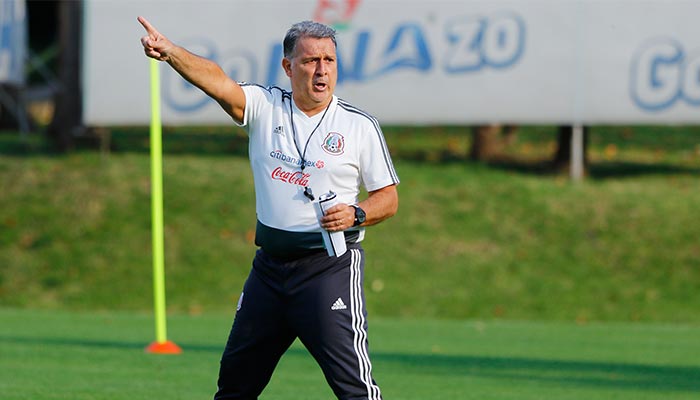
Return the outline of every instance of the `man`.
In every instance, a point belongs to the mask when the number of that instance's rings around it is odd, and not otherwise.
[[[364,227],[376,224],[394,215],[398,209],[397,177],[377,120],[334,95],[337,75],[335,30],[310,20],[293,25],[284,38],[283,68],[290,80],[292,91],[237,82],[228,77],[219,66],[172,43],[143,18],[138,17],[147,33],[141,40],[147,56],[167,62],[182,76],[217,101],[236,123],[247,130],[249,137],[249,156],[255,180],[257,222],[256,243],[259,247],[239,301],[231,332],[221,360],[216,399],[256,399],[267,384],[279,359],[297,337],[316,359],[338,399],[381,399],[380,391],[372,377],[368,353],[366,311],[362,286],[364,255],[360,242],[364,237]],[[322,229],[330,233],[343,232],[348,251],[336,257],[325,251],[321,234]],[[317,209],[318,195],[333,191],[339,202],[319,218]],[[361,184],[368,191],[367,198],[358,202]]]

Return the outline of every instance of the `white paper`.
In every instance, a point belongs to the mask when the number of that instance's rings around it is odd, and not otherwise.
[[[341,257],[347,250],[344,233],[343,231],[335,232],[329,232],[322,228],[322,237],[329,256]],[[325,211],[329,209],[338,203],[337,198],[335,193],[331,191],[320,196],[316,206],[319,213],[319,218],[325,214]]]

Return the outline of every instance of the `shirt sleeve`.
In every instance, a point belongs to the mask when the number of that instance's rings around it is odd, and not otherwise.
[[[246,102],[243,119],[241,123],[234,121],[238,126],[246,128],[247,133],[251,130],[250,126],[258,119],[265,104],[272,102],[272,95],[270,91],[258,85],[241,82],[239,84],[245,93]]]
[[[363,139],[363,149],[360,153],[361,178],[367,191],[374,191],[392,185],[398,184],[400,181],[396,172],[382,131],[377,120],[372,118],[365,132],[365,136]]]

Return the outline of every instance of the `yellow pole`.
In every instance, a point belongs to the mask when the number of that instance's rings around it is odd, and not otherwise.
[[[166,308],[165,301],[164,247],[163,218],[162,148],[162,128],[160,110],[160,89],[159,62],[151,58],[150,62],[151,100],[150,149],[151,162],[152,234],[154,302],[156,337],[156,341],[147,347],[146,351],[153,353],[180,354],[181,350],[178,346],[167,340]]]

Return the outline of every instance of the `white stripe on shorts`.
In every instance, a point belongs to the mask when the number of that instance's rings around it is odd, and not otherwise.
[[[362,279],[361,268],[362,256],[360,250],[356,249],[351,249],[350,282],[350,304],[352,319],[352,326],[354,333],[354,348],[358,359],[360,379],[366,386],[369,400],[381,400],[381,393],[379,387],[373,383],[371,375],[372,368],[367,349],[367,332],[365,328],[365,318],[363,312],[362,287]]]

